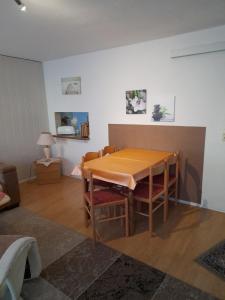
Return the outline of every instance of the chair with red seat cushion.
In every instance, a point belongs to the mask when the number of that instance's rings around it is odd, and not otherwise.
[[[178,196],[178,192],[179,174],[179,153],[175,152],[174,151],[172,158],[171,156],[167,162],[167,166],[168,172],[167,170],[168,178],[168,189],[167,187],[168,192],[167,196],[168,198],[174,195],[174,199],[176,204],[177,204]]]
[[[149,230],[151,237],[153,232],[153,213],[157,210],[162,206],[164,207],[164,223],[167,219],[168,205],[168,200],[166,191],[167,181],[167,170],[165,161],[150,168],[149,173],[149,183],[144,182],[140,182],[136,187],[133,194],[134,199],[137,203],[146,203],[148,206],[148,213],[144,212],[141,205],[137,205],[136,213],[145,216],[149,217]],[[163,185],[154,184],[154,176],[163,176],[164,180]]]
[[[138,184],[134,192],[134,195],[145,199],[148,199],[149,195],[149,184],[144,183],[140,182],[142,183]],[[152,197],[156,196],[161,192],[163,192],[163,186],[153,185],[152,192]],[[145,202],[144,200],[143,202]]]
[[[100,157],[100,153],[98,152],[89,152],[85,153],[85,154],[82,158],[82,162],[84,162],[99,158]]]
[[[95,159],[100,158],[100,152],[87,152],[82,158],[81,168],[82,166],[83,168],[84,163],[91,160]],[[93,179],[93,183],[95,187],[102,188],[108,188],[112,186],[112,184],[108,182],[103,181],[98,179]]]
[[[128,216],[128,198],[117,191],[112,189],[94,190],[93,177],[92,172],[83,169],[82,172],[83,176],[84,190],[83,198],[84,200],[84,207],[87,214],[92,224],[93,234],[93,238],[96,242],[96,234],[100,237],[96,229],[96,222],[103,222],[115,220],[120,219],[121,221],[125,219],[125,235],[128,236],[128,227],[129,223]],[[87,180],[89,183],[89,191],[85,191],[85,183]],[[106,215],[105,211],[108,207],[107,213]],[[98,214],[95,213],[98,208]],[[86,223],[88,226],[87,218]],[[115,209],[109,209],[113,207]]]
[[[167,184],[167,196],[168,198],[174,195],[174,199],[177,204],[178,194],[178,188],[179,168],[179,154],[175,152],[174,152],[172,156],[167,160],[167,177],[168,175]],[[153,183],[159,185],[163,186],[164,184],[164,177],[161,173],[160,175],[154,176]]]

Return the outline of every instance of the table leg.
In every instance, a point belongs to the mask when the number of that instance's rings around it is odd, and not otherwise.
[[[133,204],[134,206],[133,196],[133,192],[130,188],[129,190],[128,196],[129,208],[129,235],[133,235],[134,231],[134,209]]]

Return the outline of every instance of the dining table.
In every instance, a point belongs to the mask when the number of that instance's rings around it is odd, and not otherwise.
[[[157,150],[152,150],[137,148],[125,148],[108,155],[95,159],[85,162],[83,168],[92,172],[93,178],[108,182],[124,187],[128,187],[129,211],[129,219],[130,221],[129,232],[131,236],[133,233],[133,191],[137,185],[138,181],[149,175],[149,171],[151,167],[169,159],[173,154],[173,152]]]

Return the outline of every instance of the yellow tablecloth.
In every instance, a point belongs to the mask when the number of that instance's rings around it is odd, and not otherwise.
[[[158,151],[152,150],[148,150],[136,148],[129,148],[119,151],[107,156],[89,161],[84,164],[84,169],[93,171],[93,177],[99,179],[129,187],[130,189],[134,189],[136,185],[137,181],[143,178],[149,174],[149,168],[158,163],[169,158],[172,154],[172,152]]]

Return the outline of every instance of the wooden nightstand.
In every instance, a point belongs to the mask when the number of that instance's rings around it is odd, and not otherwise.
[[[50,165],[46,166],[40,163],[36,162],[34,162],[36,175],[37,181],[38,184],[42,184],[55,183],[59,182],[61,177],[61,160],[55,160],[57,161],[53,161]]]

